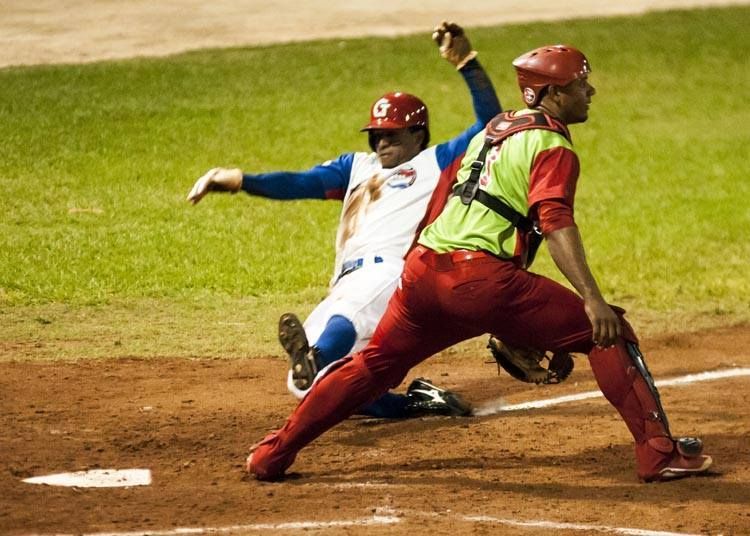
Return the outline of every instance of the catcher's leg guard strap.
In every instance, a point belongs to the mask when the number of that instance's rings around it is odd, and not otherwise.
[[[633,363],[643,378],[656,404],[659,418],[666,429],[667,435],[671,437],[667,416],[662,407],[660,396],[656,387],[652,376],[646,365],[644,358],[637,344],[631,342],[627,342],[626,347]]]
[[[658,394],[652,380],[649,382],[635,363],[626,345],[633,345],[637,350],[637,345],[621,340],[615,346],[607,348],[595,347],[589,355],[591,367],[600,389],[609,402],[618,410],[637,443],[641,443],[651,438],[661,436],[671,438],[665,416],[658,398]]]

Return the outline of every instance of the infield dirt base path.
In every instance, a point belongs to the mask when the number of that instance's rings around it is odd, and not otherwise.
[[[436,417],[390,422],[351,418],[301,452],[290,479],[282,483],[264,483],[248,479],[241,470],[248,446],[282,423],[295,404],[284,388],[286,360],[272,357],[236,360],[115,360],[49,364],[0,363],[0,534],[79,534],[105,531],[147,533],[159,530],[241,527],[232,534],[290,534],[294,526],[322,529],[315,534],[494,534],[543,535],[601,534],[592,527],[618,527],[687,533],[750,535],[750,418],[748,376],[660,389],[675,434],[700,434],[717,463],[711,476],[663,484],[638,484],[634,473],[632,443],[624,424],[602,397],[539,409],[465,418]],[[508,404],[596,390],[587,360],[578,357],[572,378],[557,386],[535,387],[498,374],[481,354],[442,354],[415,368],[406,380],[422,375],[461,393],[481,409],[503,397]],[[750,326],[645,341],[643,346],[653,373],[659,380],[703,371],[750,367]],[[94,469],[148,468],[154,473],[152,486],[126,489],[75,489],[24,484],[21,479],[50,473]],[[559,528],[507,525],[507,520],[520,523],[550,521]],[[564,523],[590,527],[584,530],[561,530]],[[356,521],[374,523],[370,526],[348,525]]]

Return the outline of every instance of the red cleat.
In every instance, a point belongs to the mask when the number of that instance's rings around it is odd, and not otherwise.
[[[681,438],[676,441],[665,437],[657,437],[636,448],[641,454],[641,469],[638,476],[645,482],[669,481],[706,473],[714,461],[710,456],[702,454],[702,442],[696,438]],[[643,465],[651,465],[650,469],[643,470]],[[658,458],[663,459],[659,463],[654,463]]]

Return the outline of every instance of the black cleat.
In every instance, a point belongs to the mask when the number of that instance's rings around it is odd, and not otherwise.
[[[289,356],[290,367],[294,384],[297,389],[306,390],[312,385],[313,381],[319,370],[315,349],[309,346],[304,328],[298,318],[292,313],[285,313],[279,318],[279,341]]]
[[[429,380],[422,378],[417,378],[410,383],[406,394],[410,401],[407,409],[412,416],[425,415],[468,416],[472,414],[472,406],[461,398],[458,394],[440,388],[432,384]]]

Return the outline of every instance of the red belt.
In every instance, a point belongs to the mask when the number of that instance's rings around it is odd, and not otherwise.
[[[472,261],[483,260],[489,260],[496,261],[501,259],[487,252],[483,251],[460,250],[443,253],[438,253],[419,244],[415,249],[416,254],[427,264],[439,270],[449,270],[456,264]]]

